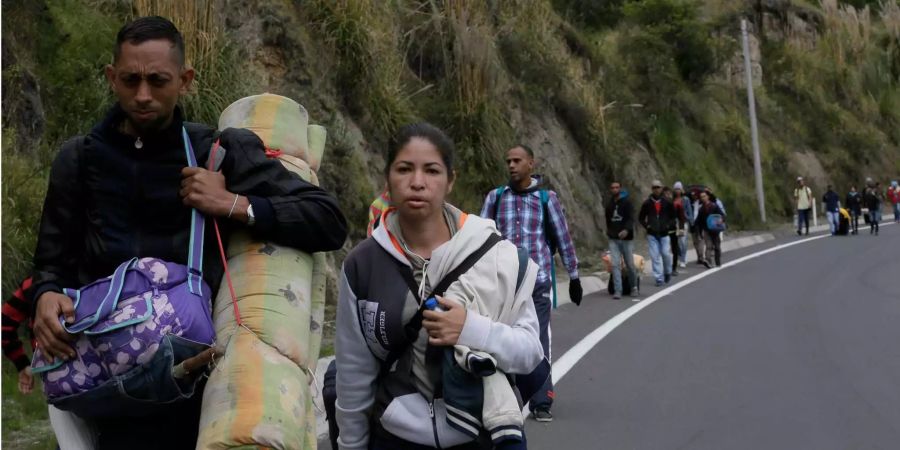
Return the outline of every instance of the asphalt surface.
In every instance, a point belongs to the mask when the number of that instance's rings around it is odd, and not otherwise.
[[[719,270],[664,297],[633,316],[594,347],[556,384],[555,420],[547,425],[529,420],[526,428],[530,450],[606,449],[900,449],[900,226],[882,226],[881,236],[870,236],[866,228],[857,236],[826,237],[775,251]],[[581,307],[566,305],[553,313],[553,357],[559,357],[606,320],[636,304],[626,297],[615,302],[605,292],[586,297]],[[791,237],[723,255],[725,262],[801,238]],[[693,264],[675,282],[707,270]],[[642,299],[654,294],[645,275]]]

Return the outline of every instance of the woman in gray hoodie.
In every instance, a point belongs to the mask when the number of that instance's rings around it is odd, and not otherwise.
[[[426,123],[406,126],[391,140],[385,172],[393,206],[384,212],[372,236],[358,245],[345,260],[339,284],[336,343],[338,448],[344,449],[479,449],[502,448],[504,432],[524,438],[521,427],[494,427],[487,422],[499,416],[508,421],[522,423],[518,404],[500,414],[471,414],[450,405],[441,365],[449,363],[440,356],[444,348],[452,347],[489,356],[498,371],[504,374],[528,374],[542,362],[543,356],[531,294],[537,273],[537,264],[525,258],[525,270],[520,270],[519,252],[510,242],[500,240],[493,221],[466,214],[444,201],[453,186],[453,142],[440,130]],[[443,311],[424,311],[423,304],[450,274],[456,278],[437,299]],[[462,417],[476,432],[476,436],[462,431],[458,421]],[[488,398],[493,390],[484,390],[483,404],[507,405]],[[468,262],[474,264],[461,274],[453,274]]]

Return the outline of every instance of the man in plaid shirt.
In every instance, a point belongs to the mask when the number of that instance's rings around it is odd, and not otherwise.
[[[534,168],[534,152],[524,144],[508,150],[506,159],[510,180],[507,186],[491,191],[486,198],[480,216],[496,220],[498,228],[505,238],[521,248],[527,249],[540,268],[533,292],[533,299],[540,324],[540,338],[545,356],[550,360],[550,321],[551,313],[552,266],[553,251],[558,250],[565,265],[570,278],[569,291],[572,302],[579,306],[583,295],[578,273],[578,262],[565,217],[556,193],[542,186],[540,176],[532,175]],[[554,397],[552,380],[548,378],[543,387],[530,400],[530,409],[535,419],[542,422],[552,421],[551,407]]]

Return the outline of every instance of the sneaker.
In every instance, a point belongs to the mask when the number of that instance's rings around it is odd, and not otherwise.
[[[640,296],[640,293],[638,288],[636,287],[634,287],[631,292],[630,296],[633,298],[636,298]]]
[[[655,282],[655,286],[658,287],[660,287],[664,285],[664,282],[659,280]]]
[[[551,412],[547,409],[537,409],[532,412],[532,414],[535,420],[539,422],[552,422],[553,416]]]
[[[700,263],[703,265],[708,269],[712,268],[711,267],[711,265],[705,260]]]
[[[680,274],[677,271],[673,271],[671,274],[672,277],[678,276]]]
[[[802,235],[802,231],[801,230],[797,230],[797,235],[800,236]]]
[[[617,293],[615,293],[612,298],[613,300],[617,300],[621,299],[621,294]]]
[[[684,262],[680,262],[679,265],[680,268],[686,268],[686,263]]]
[[[667,284],[671,281],[671,274],[665,274],[664,277],[664,283]]]

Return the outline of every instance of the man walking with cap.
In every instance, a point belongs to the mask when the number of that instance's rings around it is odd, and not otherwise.
[[[639,222],[646,228],[649,249],[652,262],[652,271],[658,287],[670,281],[672,268],[672,256],[669,235],[669,230],[675,218],[675,212],[672,203],[662,195],[662,182],[654,179],[651,185],[652,193],[642,205],[639,216]]]

